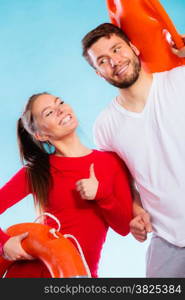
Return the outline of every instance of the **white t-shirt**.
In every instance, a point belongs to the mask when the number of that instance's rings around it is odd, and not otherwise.
[[[171,243],[181,247],[185,247],[185,66],[168,71],[153,74],[153,80],[149,95],[144,110],[140,113],[130,112],[119,105],[115,98],[101,113],[97,119],[94,126],[94,136],[95,142],[99,149],[103,150],[114,151],[124,160],[130,171],[135,181],[140,194],[143,206],[151,214],[154,232]]]

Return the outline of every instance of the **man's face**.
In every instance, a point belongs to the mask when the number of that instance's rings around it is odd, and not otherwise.
[[[127,88],[131,86],[138,79],[141,67],[140,61],[138,57],[139,51],[132,44],[128,45],[125,41],[118,36],[113,34],[109,37],[103,37],[93,44],[88,51],[89,56],[96,70],[97,74],[102,77],[111,84],[119,88]]]

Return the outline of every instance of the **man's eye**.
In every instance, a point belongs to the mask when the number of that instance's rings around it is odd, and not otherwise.
[[[101,60],[100,61],[100,65],[103,64],[107,62],[107,59],[105,58]]]
[[[64,101],[62,100],[61,99],[59,104],[61,104],[59,105],[64,104]]]
[[[114,49],[114,53],[115,53],[119,52],[120,48],[121,47],[118,47]]]

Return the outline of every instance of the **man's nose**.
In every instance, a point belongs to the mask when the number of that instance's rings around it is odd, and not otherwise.
[[[113,68],[120,64],[120,58],[118,57],[112,57],[110,61],[111,67]]]

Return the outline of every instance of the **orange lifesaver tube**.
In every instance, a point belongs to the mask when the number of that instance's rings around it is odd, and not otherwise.
[[[168,15],[158,0],[106,0],[107,2],[108,12],[112,23],[123,29],[133,44],[139,49],[141,54],[140,56],[144,66],[149,72],[158,72],[172,69],[173,68],[185,64],[185,59],[177,57],[176,55],[172,53],[171,48],[167,39],[166,30],[171,35],[171,39],[175,42],[177,48],[183,47],[184,43]]]
[[[53,229],[49,226],[37,223],[21,223],[9,227],[6,231],[8,235],[13,236],[21,234],[25,232],[29,232],[29,234],[22,242],[22,246],[27,253],[41,260],[45,264],[48,269],[50,273],[52,278],[58,278],[81,277],[91,277],[89,272],[88,267],[82,259],[79,252],[70,240],[66,238],[59,232],[53,234]],[[3,276],[8,268],[12,263],[12,261],[5,260],[3,257],[0,257],[0,277],[4,277]]]

